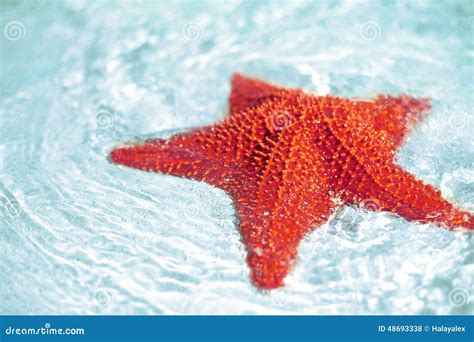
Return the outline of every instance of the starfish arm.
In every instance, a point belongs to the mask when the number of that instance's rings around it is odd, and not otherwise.
[[[418,99],[403,94],[399,96],[385,96],[379,95],[373,103],[374,108],[372,112],[374,119],[373,128],[378,131],[385,131],[390,139],[397,148],[402,144],[406,136],[425,116],[431,107],[429,99],[424,98]]]
[[[359,103],[354,104],[352,111],[347,101],[326,97],[322,103],[323,110],[326,114],[326,121],[333,137],[339,141],[349,156],[352,170],[350,178],[360,178],[354,183],[366,189],[362,191],[358,189],[351,191],[361,197],[358,199],[370,203],[374,200],[381,203],[371,205],[376,207],[380,205],[387,210],[395,212],[409,220],[416,220],[424,222],[432,222],[451,229],[461,227],[472,229],[474,224],[473,215],[469,213],[456,208],[442,197],[440,192],[433,187],[425,184],[393,162],[396,150],[406,131],[402,126],[395,128],[394,124],[383,125],[384,129],[376,129],[372,107]],[[424,100],[387,98],[389,103],[395,102],[397,106],[406,108],[404,114],[410,107],[418,115],[422,115],[424,109],[428,108]],[[402,114],[404,120],[418,120],[408,118]],[[351,184],[343,183],[350,188]]]
[[[393,160],[396,152],[404,140],[405,136],[424,115],[430,107],[429,101],[425,99],[417,99],[404,95],[397,97],[389,97],[379,96],[375,101],[357,101],[331,97],[321,98],[320,105],[325,116],[324,118],[332,133],[346,149],[350,150],[352,154],[364,159],[363,164],[380,160]]]
[[[278,145],[267,161],[265,169],[258,184],[257,192],[248,194],[253,200],[252,210],[240,211],[242,236],[248,252],[247,259],[251,272],[251,278],[254,284],[260,288],[269,289],[282,286],[285,277],[291,269],[297,255],[297,248],[304,236],[316,227],[327,221],[335,205],[329,198],[330,185],[327,176],[327,168],[320,153],[314,149],[311,143],[311,133],[301,133],[296,135],[289,135],[278,141]]]
[[[263,81],[247,77],[239,73],[234,73],[231,80],[231,91],[229,99],[229,106],[231,115],[238,113],[252,107],[258,106],[261,102],[272,96],[276,96],[281,93],[286,91],[284,89]]]
[[[401,216],[410,221],[419,221],[425,223],[431,222],[437,225],[448,229],[461,228],[474,229],[474,216],[468,212],[458,209],[442,197],[441,192],[430,185],[425,184],[414,176],[404,170],[399,165],[391,164],[381,168],[380,172],[371,175],[367,174],[364,178],[365,185],[356,190],[361,197],[362,203],[366,203],[370,209],[389,211],[396,213]]]
[[[280,109],[269,101],[265,101],[258,106],[250,108],[243,112],[233,115],[220,123],[176,135],[166,140],[160,139],[153,139],[114,149],[109,156],[112,162],[129,167],[204,181],[221,188],[237,199],[244,188],[241,184],[248,184],[263,168],[262,156],[273,148],[273,143],[269,137],[269,128],[275,131],[268,119],[270,114]],[[277,135],[274,131],[272,135]]]
[[[205,129],[197,132],[193,132],[177,135],[167,140],[159,139],[155,139],[134,145],[121,147],[113,150],[110,155],[111,162],[133,168],[184,177],[207,182],[214,184],[228,173],[232,172],[232,165],[227,164],[225,160],[218,158],[206,149],[206,145],[199,140],[204,134]]]

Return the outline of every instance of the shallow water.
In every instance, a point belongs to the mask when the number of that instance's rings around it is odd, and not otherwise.
[[[299,261],[283,289],[261,293],[250,284],[232,202],[224,192],[202,183],[118,167],[107,162],[108,151],[119,142],[214,122],[224,117],[229,89],[229,76],[236,70],[285,85],[302,87],[308,92],[365,98],[377,93],[406,93],[433,98],[433,113],[413,132],[397,158],[401,165],[427,182],[439,187],[448,199],[474,212],[473,22],[474,10],[471,1],[399,1],[389,6],[375,1],[291,2],[232,1],[212,2],[183,1],[171,5],[164,1],[107,2],[66,1],[62,4],[34,0],[27,2],[1,1],[1,9],[0,186],[0,314],[9,314],[391,314],[473,314],[472,291],[474,281],[473,242],[469,236],[406,221],[388,214],[346,208],[327,224],[309,235],[300,248]]]

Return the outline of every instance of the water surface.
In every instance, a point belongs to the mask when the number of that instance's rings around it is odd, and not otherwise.
[[[324,226],[310,234],[300,248],[299,261],[283,289],[262,293],[250,284],[232,202],[224,192],[203,183],[118,167],[107,162],[108,151],[122,141],[212,123],[225,117],[230,75],[237,70],[283,85],[301,87],[313,93],[367,98],[379,93],[406,93],[433,98],[433,114],[412,133],[397,157],[400,164],[426,182],[435,185],[452,201],[474,211],[473,21],[474,9],[470,1],[360,1],[271,1],[160,2],[148,1],[66,1],[62,3],[37,0],[1,2],[0,185],[0,314],[456,314],[473,314],[472,293],[474,278],[472,238],[426,225],[411,223],[388,214],[346,208]]]

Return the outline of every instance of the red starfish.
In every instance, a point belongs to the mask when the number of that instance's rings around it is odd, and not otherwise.
[[[432,222],[448,229],[459,227],[474,229],[474,215],[456,208],[442,197],[441,193],[430,185],[426,185],[396,164],[394,158],[407,133],[430,107],[428,99],[415,99],[406,95],[396,97],[379,96],[374,100],[345,99],[331,96],[320,97],[306,94],[301,90],[286,89],[236,74],[232,78],[232,91],[230,97],[230,116],[219,123],[174,136],[167,140],[156,139],[132,146],[127,146],[113,150],[111,156],[112,162],[135,168],[169,174],[207,182],[226,191],[235,201],[253,283],[260,288],[269,289],[281,286],[296,257],[298,244],[308,232],[326,222],[336,208],[342,204],[361,204],[373,210],[393,212],[410,221]]]

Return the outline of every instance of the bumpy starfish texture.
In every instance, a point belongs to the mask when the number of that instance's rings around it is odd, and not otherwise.
[[[428,99],[417,99],[407,96],[379,96],[372,100],[347,99],[331,96],[312,96],[298,89],[286,89],[236,74],[232,77],[232,89],[230,97],[230,116],[219,123],[174,136],[167,140],[155,139],[113,150],[111,156],[112,162],[130,167],[204,181],[226,191],[235,201],[243,241],[247,249],[247,259],[253,283],[263,289],[281,287],[296,258],[298,245],[306,234],[327,221],[338,206],[345,205],[362,205],[371,210],[393,212],[410,221],[431,222],[448,229],[459,228],[474,229],[474,215],[455,207],[443,198],[440,192],[403,170],[394,160],[397,151],[410,129],[423,118],[430,106]]]

